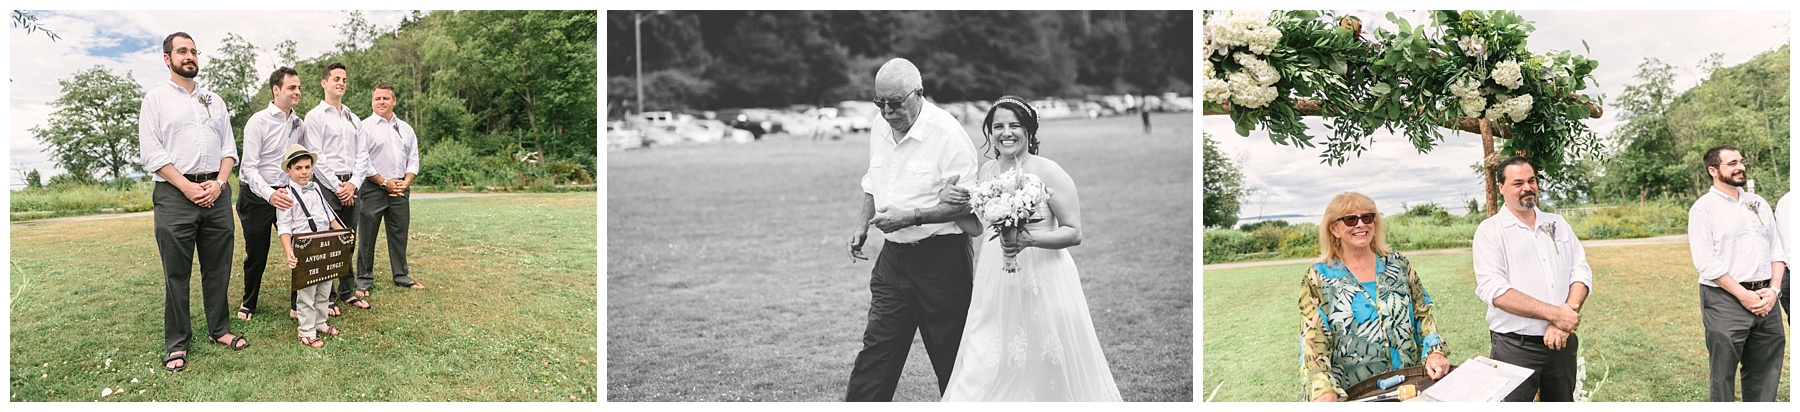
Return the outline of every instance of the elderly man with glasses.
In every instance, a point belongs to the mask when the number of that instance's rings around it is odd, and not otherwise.
[[[937,192],[961,178],[972,179],[977,170],[974,144],[957,120],[948,113],[923,99],[920,71],[909,61],[897,58],[884,63],[876,75],[875,102],[889,128],[876,127],[870,136],[869,165],[861,181],[862,215],[848,243],[852,260],[867,260],[862,250],[869,226],[879,227],[885,240],[870,277],[871,299],[863,342],[848,383],[846,401],[892,401],[916,329],[922,337],[942,393],[949,381],[967,316],[973,284],[973,258],[970,240],[957,221],[973,219],[966,204],[939,203]]]

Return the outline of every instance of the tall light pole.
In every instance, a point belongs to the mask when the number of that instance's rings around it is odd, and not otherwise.
[[[638,109],[639,114],[645,112],[644,105],[644,98],[642,76],[642,65],[641,26],[642,21],[652,17],[666,13],[660,10],[653,13],[639,15],[634,11],[634,34],[636,45],[636,62],[637,80],[636,85]]]

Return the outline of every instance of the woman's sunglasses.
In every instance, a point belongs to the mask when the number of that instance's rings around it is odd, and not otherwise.
[[[1357,220],[1358,222],[1359,218],[1362,224],[1373,224],[1377,216],[1375,213],[1366,213],[1359,215],[1348,215],[1335,219],[1347,227],[1354,227],[1358,226]]]

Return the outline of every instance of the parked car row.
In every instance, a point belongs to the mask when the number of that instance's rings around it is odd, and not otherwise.
[[[796,105],[780,108],[737,108],[680,113],[665,111],[640,113],[623,120],[607,122],[608,150],[619,150],[657,145],[727,141],[745,143],[761,140],[770,133],[809,137],[815,140],[837,140],[853,134],[867,133],[874,127],[886,127],[878,109],[872,102],[864,100],[847,100],[832,106]],[[1192,97],[1166,93],[1159,95],[1090,95],[1079,98],[1040,98],[1031,103],[1043,119],[1078,118],[1094,118],[1137,113],[1141,111],[1160,112],[1181,112],[1194,110]],[[958,102],[932,102],[966,124],[979,122],[993,104],[990,100]]]

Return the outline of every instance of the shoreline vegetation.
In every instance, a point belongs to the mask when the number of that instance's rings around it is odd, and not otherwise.
[[[1671,199],[1616,205],[1585,205],[1561,207],[1546,204],[1539,206],[1542,211],[1563,215],[1571,224],[1578,238],[1584,240],[1644,238],[1685,233],[1689,201]],[[1203,241],[1203,264],[1317,257],[1318,223],[1291,224],[1282,220],[1266,220],[1229,229],[1205,229]],[[1422,250],[1470,247],[1474,231],[1486,214],[1477,212],[1455,217],[1434,202],[1407,207],[1404,212],[1384,214],[1381,218],[1386,227],[1386,239],[1389,246],[1400,252]]]
[[[59,184],[49,187],[30,187],[10,192],[10,221],[14,222],[63,217],[144,212],[152,210],[151,194],[155,184],[148,181],[135,181],[124,183],[75,183]],[[494,181],[471,185],[454,186],[446,185],[415,185],[415,193],[540,193],[593,192],[598,190],[598,185],[593,183],[564,182],[554,183],[542,179],[523,184]],[[238,185],[235,175],[229,184],[235,189]]]

